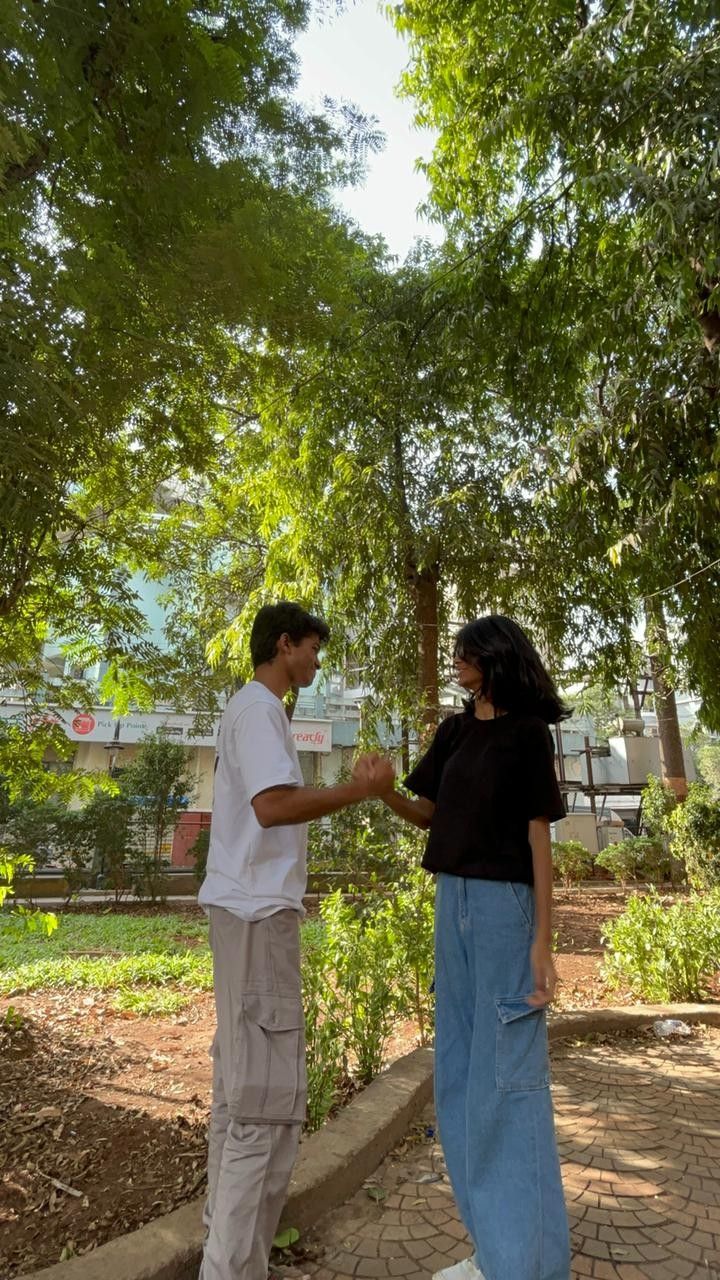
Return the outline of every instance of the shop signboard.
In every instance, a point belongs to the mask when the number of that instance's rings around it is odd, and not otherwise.
[[[148,735],[159,734],[189,747],[215,747],[219,722],[218,716],[211,731],[194,732],[195,718],[189,714],[155,712],[131,714],[119,717],[113,717],[108,708],[94,708],[90,711],[75,711],[71,709],[47,709],[40,713],[35,710],[28,714],[23,704],[8,701],[0,706],[0,719],[12,720],[30,725],[37,724],[39,720],[60,726],[71,741],[78,742],[109,744],[114,741],[121,745],[135,745]],[[298,720],[291,723],[291,733],[298,751],[329,753],[332,747],[332,723],[328,720]]]

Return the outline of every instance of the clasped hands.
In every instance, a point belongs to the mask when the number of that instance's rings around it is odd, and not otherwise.
[[[392,763],[378,752],[364,754],[358,758],[352,770],[352,780],[363,787],[368,797],[381,797],[392,791],[395,781],[395,773]]]

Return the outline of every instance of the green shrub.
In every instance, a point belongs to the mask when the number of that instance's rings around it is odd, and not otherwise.
[[[593,862],[593,857],[581,842],[574,840],[552,842],[552,855],[554,875],[566,888],[578,884],[592,874]]]
[[[596,864],[609,871],[615,880],[624,885],[631,880],[638,880],[658,883],[670,876],[670,858],[660,841],[646,837],[629,837],[619,842],[610,845],[595,857]]]
[[[320,1128],[340,1100],[342,1089],[348,1074],[347,1054],[344,1045],[342,1018],[342,998],[337,986],[327,943],[327,926],[320,919],[306,921],[301,932],[302,968],[308,1092],[307,1128],[312,1132]]]
[[[434,1000],[431,992],[434,969],[434,913],[435,885],[433,879],[417,864],[407,875],[404,884],[387,898],[381,910],[386,921],[389,951],[396,976],[399,1011],[417,1023],[421,1045],[428,1044],[434,1029]]]
[[[308,1077],[308,1128],[317,1129],[332,1111],[348,1081],[351,1067],[360,1083],[368,1083],[381,1070],[387,1041],[399,1017],[417,1021],[421,1043],[427,1044],[432,1032],[433,915],[434,884],[427,874],[415,866],[391,894],[378,890],[350,903],[339,890],[322,901],[319,919],[307,921],[302,930],[302,960]]]
[[[210,839],[210,827],[204,827],[199,832],[194,842],[187,852],[194,861],[194,876],[199,886],[203,883],[206,873]]]
[[[650,774],[647,778],[647,782],[642,795],[642,822],[643,828],[651,838],[661,840],[668,837],[668,820],[678,803],[677,798],[672,789],[664,785],[657,776]]]
[[[669,905],[655,893],[631,898],[623,915],[603,927],[603,939],[606,944],[604,974],[611,988],[625,988],[638,997],[651,1003],[702,999],[707,982],[720,965],[720,890]]]
[[[654,775],[649,775],[642,796],[642,820],[641,831],[661,846],[664,856],[666,867],[664,874],[672,884],[686,882],[686,870],[683,857],[673,846],[673,834],[671,817],[679,802],[673,790],[663,784],[659,778]]]
[[[169,864],[164,851],[171,840],[181,814],[192,800],[197,784],[189,766],[187,749],[179,743],[173,742],[158,734],[145,736],[135,757],[123,772],[121,780],[121,793],[133,807],[131,875],[133,891],[140,897],[149,897],[152,902],[165,902],[169,885],[165,870]]]
[[[381,1070],[385,1048],[397,1015],[396,972],[391,951],[385,912],[374,896],[355,902],[347,902],[339,890],[324,899],[320,907],[321,918],[326,928],[326,944],[340,999],[339,1018],[348,1052],[354,1059],[357,1076],[361,1083],[369,1083]]]
[[[95,883],[102,887],[110,887],[114,893],[115,902],[119,903],[131,890],[130,861],[133,853],[132,834],[133,806],[124,794],[111,794],[98,787],[83,811],[83,819],[87,843],[92,855],[92,869]]]
[[[697,751],[697,766],[703,781],[708,785],[716,798],[720,798],[720,742],[705,743]]]
[[[358,878],[360,868],[363,880],[370,878],[380,883],[394,883],[403,878],[412,862],[417,862],[425,838],[422,832],[408,832],[406,825],[387,808],[371,800],[350,808],[341,810],[322,821],[310,824],[308,840],[308,864],[311,874],[327,872]],[[349,770],[343,769],[336,775],[335,783],[346,782],[350,776]]]
[[[688,880],[694,889],[700,891],[707,890],[720,886],[720,803],[714,798],[711,788],[704,784],[694,783],[689,786],[687,799],[674,809],[668,820],[668,827],[672,834],[672,853],[683,860]]]

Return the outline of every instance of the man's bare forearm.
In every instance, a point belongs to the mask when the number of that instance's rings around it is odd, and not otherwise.
[[[273,789],[259,794],[253,799],[253,806],[259,824],[265,828],[283,825],[295,825],[327,816],[343,808],[369,798],[368,789],[361,782],[350,782],[327,788],[295,787]]]

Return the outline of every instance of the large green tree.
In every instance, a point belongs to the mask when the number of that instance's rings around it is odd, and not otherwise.
[[[0,13],[0,102],[0,327],[0,658],[3,684],[42,682],[37,657],[48,634],[75,637],[87,658],[102,636],[109,663],[137,671],[152,656],[142,642],[142,624],[124,567],[132,561],[133,527],[154,504],[159,482],[203,470],[235,420],[227,406],[243,403],[245,357],[269,336],[319,332],[343,293],[344,262],[356,252],[352,238],[330,207],[328,192],[334,179],[351,175],[378,137],[360,115],[338,107],[332,119],[308,114],[292,97],[296,68],[291,41],[308,17],[307,0],[204,0],[159,4],[152,0],[81,0],[69,6],[9,0]]]
[[[596,537],[591,512],[577,519],[574,543],[560,544],[550,535],[533,495],[519,478],[519,453],[528,451],[521,427],[508,412],[508,397],[498,370],[502,332],[487,321],[507,292],[494,263],[483,272],[484,310],[465,305],[462,258],[450,247],[436,254],[420,247],[400,270],[370,259],[356,277],[356,314],[330,347],[306,344],[301,351],[269,346],[258,363],[256,390],[257,429],[239,437],[230,464],[242,511],[253,510],[266,546],[262,575],[237,620],[219,635],[212,649],[217,657],[244,642],[250,615],[261,598],[291,592],[329,611],[337,639],[331,658],[342,663],[348,652],[382,711],[429,727],[438,720],[440,688],[449,675],[450,638],[459,620],[489,610],[512,612],[525,622],[559,668],[570,660],[582,666],[629,648],[632,616],[607,559],[593,585],[577,570],[583,542]],[[592,606],[601,584],[608,605],[600,618]]]
[[[718,402],[720,215],[717,139],[720,122],[720,15],[715,4],[667,0],[638,0],[634,3],[512,0],[500,7],[486,0],[406,0],[393,11],[410,41],[411,59],[404,87],[416,98],[419,120],[438,129],[438,143],[429,166],[434,206],[476,260],[498,262],[511,300],[492,317],[505,336],[501,369],[515,418],[527,425],[534,452],[525,459],[525,483],[540,494],[554,537],[573,536],[576,518],[591,512],[598,538],[583,549],[587,577],[593,577],[606,556],[615,564],[619,585],[640,615],[644,601],[662,599],[679,677],[702,694],[705,721],[720,727],[717,562],[720,551],[720,456]],[[481,274],[466,271],[467,297],[482,300],[475,283]],[[604,594],[597,591],[597,610],[605,610]]]

